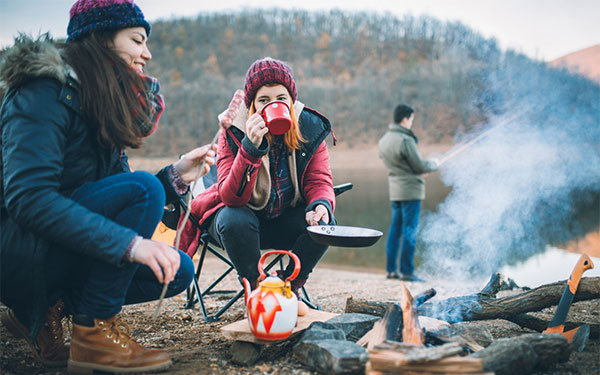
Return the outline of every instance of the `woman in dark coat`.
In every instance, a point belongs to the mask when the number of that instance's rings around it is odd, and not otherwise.
[[[27,339],[37,358],[50,367],[68,364],[70,372],[138,372],[165,369],[172,363],[166,351],[145,349],[131,338],[128,326],[117,316],[123,305],[158,299],[164,284],[168,283],[167,297],[176,295],[187,287],[193,276],[193,263],[186,254],[167,245],[150,239],[162,215],[164,205],[187,191],[189,182],[195,179],[202,161],[207,159],[206,170],[213,163],[214,151],[205,146],[187,153],[184,158],[166,167],[155,176],[145,172],[130,172],[124,149],[141,147],[142,139],[155,130],[164,107],[157,80],[142,73],[151,56],[146,44],[151,28],[138,6],[127,0],[79,0],[71,8],[67,43],[59,46],[46,36],[34,40],[22,35],[2,56],[0,79],[5,92],[0,113],[2,174],[0,206],[1,212],[1,301],[10,308],[1,317],[6,328],[17,337]],[[63,344],[60,320],[66,313],[74,315],[71,348]]]

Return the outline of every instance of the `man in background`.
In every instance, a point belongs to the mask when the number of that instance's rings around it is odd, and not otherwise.
[[[425,281],[414,273],[414,256],[417,230],[419,221],[421,202],[425,197],[425,183],[421,175],[437,170],[438,163],[437,159],[423,160],[417,148],[418,139],[411,130],[414,118],[414,109],[407,105],[401,104],[394,109],[394,122],[390,124],[387,132],[379,141],[379,155],[388,170],[389,193],[392,210],[392,217],[386,245],[386,267],[388,279],[399,279],[412,282]],[[397,261],[400,239],[402,239],[402,244],[400,258],[400,273],[398,273]]]

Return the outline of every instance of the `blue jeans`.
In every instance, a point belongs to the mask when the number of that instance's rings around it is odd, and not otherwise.
[[[417,229],[419,221],[421,203],[420,199],[410,201],[391,201],[392,213],[392,217],[386,245],[386,254],[387,260],[386,265],[386,269],[388,273],[397,271],[397,261],[400,242],[400,238],[402,238],[400,261],[400,272],[404,274],[414,274],[414,256],[416,241]]]
[[[102,261],[101,257],[86,257],[73,252],[60,249],[52,249],[48,257],[47,266],[73,270],[72,274],[60,279],[48,280],[49,296],[56,292],[56,288],[65,289],[63,297],[70,300],[74,313],[85,314],[95,318],[105,319],[113,316],[119,312],[124,304],[134,304],[158,299],[163,288],[149,267],[136,263],[126,263],[120,267]],[[72,199],[92,211],[100,214],[117,223],[132,229],[145,238],[151,237],[162,216],[165,202],[165,193],[161,182],[154,176],[146,172],[133,172],[114,175],[82,186],[73,194]],[[194,274],[194,266],[190,257],[180,251],[181,264],[174,280],[169,284],[166,296],[169,297],[180,293],[189,285]]]

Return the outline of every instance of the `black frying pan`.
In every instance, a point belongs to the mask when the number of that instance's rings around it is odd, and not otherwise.
[[[333,225],[319,225],[306,227],[310,236],[314,241],[328,246],[349,247],[368,247],[376,243],[383,233],[379,231],[367,228]]]

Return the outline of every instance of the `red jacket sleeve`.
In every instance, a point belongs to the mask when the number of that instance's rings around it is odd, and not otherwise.
[[[218,185],[218,190],[220,198],[225,205],[231,207],[241,207],[247,204],[251,197],[256,181],[258,173],[258,168],[261,163],[261,158],[254,157],[245,151],[241,144],[238,144],[239,148],[238,152],[234,155],[227,143],[227,132],[222,132],[219,140],[217,165]]]
[[[335,207],[335,195],[333,189],[333,181],[331,172],[328,152],[326,144],[324,140],[318,147],[306,168],[303,179],[303,194],[306,200],[307,206],[319,199],[324,199],[330,202],[333,214]]]

